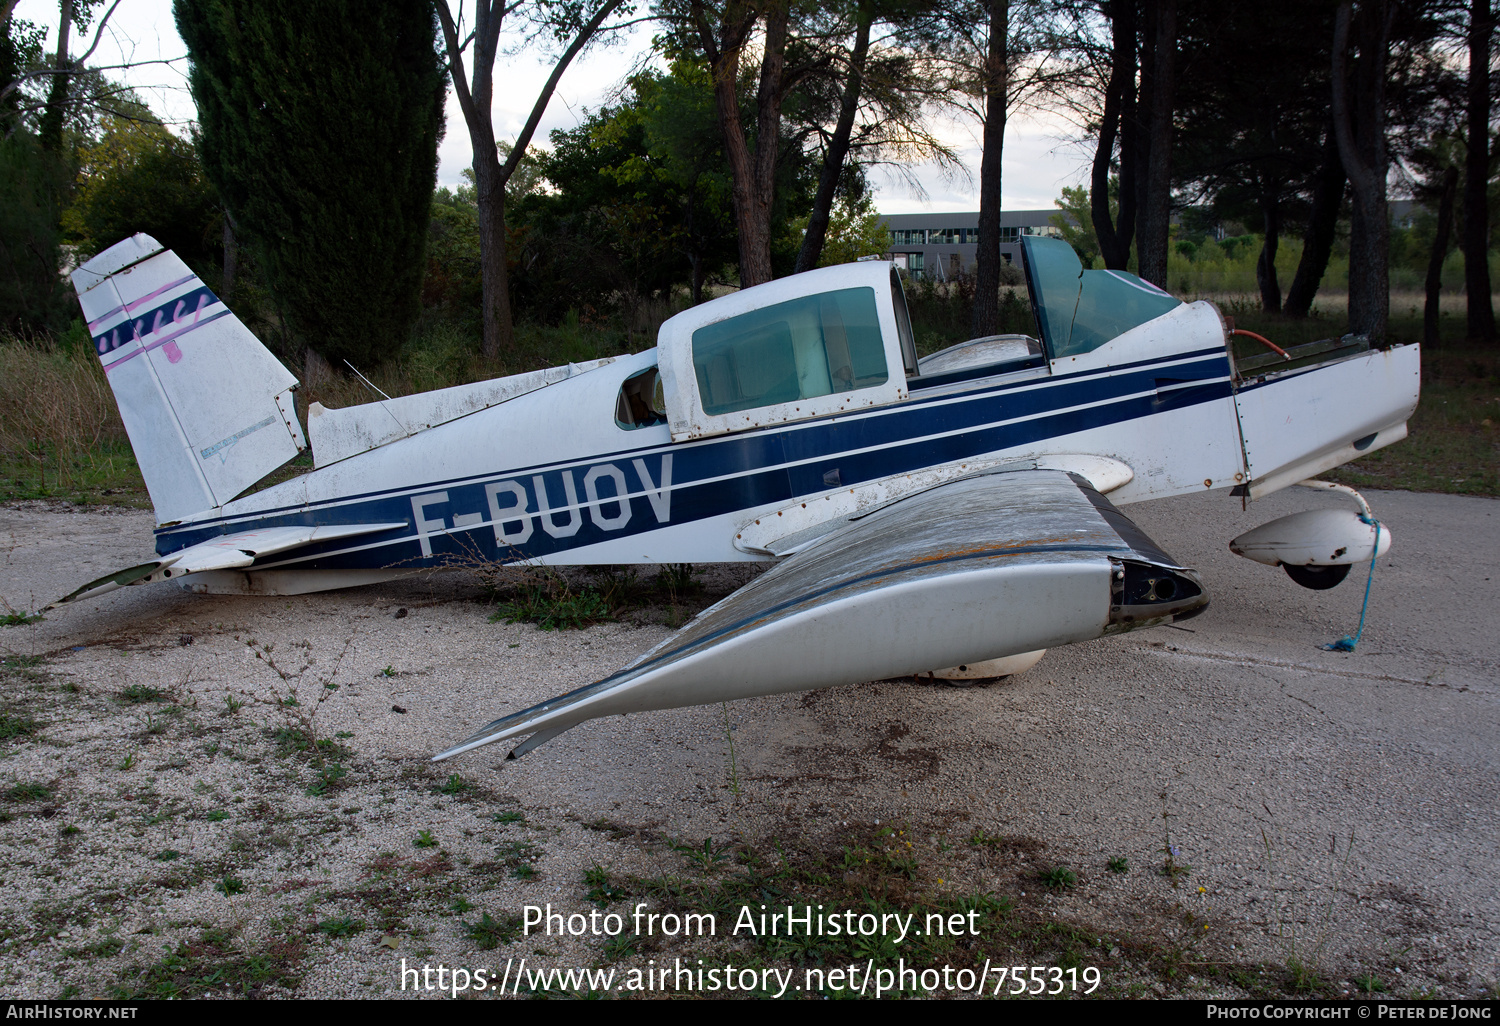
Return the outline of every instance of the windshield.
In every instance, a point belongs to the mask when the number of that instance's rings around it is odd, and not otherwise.
[[[1089,352],[1130,329],[1154,319],[1181,305],[1181,301],[1131,273],[1111,270],[1084,270],[1072,246],[1062,240],[1036,236],[1023,236],[1022,243],[1028,282],[1044,342],[1053,359]]]

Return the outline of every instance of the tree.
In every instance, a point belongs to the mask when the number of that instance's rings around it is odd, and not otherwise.
[[[445,90],[432,9],[422,0],[402,0],[371,6],[347,0],[175,0],[177,23],[192,60],[189,81],[200,117],[202,161],[238,236],[249,245],[287,329],[309,350],[337,363],[377,361],[400,345],[419,312],[419,292]]]
[[[504,161],[500,159],[490,112],[500,33],[507,17],[522,5],[486,0],[476,0],[473,31],[467,40],[461,40],[460,24],[445,0],[435,4],[446,47],[448,70],[470,135],[480,232],[483,291],[483,353],[492,360],[513,345],[513,324],[506,259],[506,184],[524,157],[547,106],[568,66],[603,27],[608,18],[623,6],[623,0],[599,0],[582,6],[569,0],[537,3],[527,10],[535,24],[561,38],[571,37]],[[472,70],[466,79],[463,52],[473,42]]]
[[[82,148],[79,155],[80,171],[71,206],[63,214],[63,225],[71,242],[78,246],[80,261],[137,232],[148,233],[183,258],[200,276],[209,275],[218,247],[222,219],[214,190],[207,180],[193,144],[175,136],[157,122],[114,118],[99,142]]]
[[[538,158],[549,189],[530,198],[516,214],[524,230],[523,269],[517,275],[533,309],[545,306],[551,314],[586,304],[599,307],[611,293],[628,303],[649,296],[666,298],[677,284],[689,284],[694,302],[700,301],[705,283],[733,261],[737,250],[731,196],[731,177],[714,117],[715,97],[707,70],[686,59],[674,62],[668,74],[648,71],[631,77],[621,103],[590,113],[576,129],[552,132],[552,149]]]
[[[1062,212],[1049,216],[1049,222],[1061,232],[1061,237],[1073,247],[1085,269],[1091,269],[1099,253],[1099,247],[1091,219],[1091,205],[1088,191],[1081,187],[1064,187],[1060,198],[1053,202]],[[1113,192],[1118,193],[1118,178],[1112,181]]]
[[[1468,336],[1490,344],[1497,338],[1488,265],[1489,235],[1488,189],[1490,173],[1490,67],[1491,41],[1497,23],[1489,0],[1470,0],[1468,32],[1467,134],[1463,245],[1465,256]]]
[[[1374,344],[1383,344],[1389,317],[1389,223],[1387,201],[1388,146],[1386,136],[1386,75],[1389,40],[1397,11],[1393,0],[1364,0],[1356,14],[1352,0],[1345,0],[1338,8],[1335,19],[1332,60],[1332,113],[1339,154],[1353,193],[1354,203],[1350,241],[1349,330],[1368,335]]]

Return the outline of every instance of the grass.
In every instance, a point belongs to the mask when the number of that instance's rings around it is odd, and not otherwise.
[[[48,787],[40,783],[31,782],[17,784],[3,792],[3,797],[7,800],[15,802],[26,802],[46,800],[51,797],[51,792]]]
[[[253,998],[263,996],[270,988],[285,992],[298,984],[296,968],[302,957],[301,938],[285,937],[267,942],[261,951],[248,951],[241,945],[235,944],[230,929],[207,929],[195,940],[182,942],[168,949],[162,958],[150,964],[125,970],[117,984],[108,990],[109,996],[117,1000],[172,999],[227,995]]]
[[[484,912],[478,923],[466,924],[465,934],[469,939],[475,941],[483,951],[493,950],[516,939],[521,934],[523,923],[521,917],[513,915],[498,920],[492,917],[489,912]]]
[[[503,623],[530,622],[544,631],[578,629],[614,619],[614,611],[605,594],[594,588],[575,589],[559,574],[546,574],[523,580],[514,586],[508,599],[500,603],[490,621]]]

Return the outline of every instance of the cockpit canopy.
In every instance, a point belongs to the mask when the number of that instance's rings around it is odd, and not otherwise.
[[[1085,270],[1072,246],[1063,240],[1039,236],[1023,236],[1022,241],[1025,267],[1042,339],[1052,360],[1089,352],[1134,327],[1154,319],[1181,305],[1181,301],[1131,273],[1111,270]]]

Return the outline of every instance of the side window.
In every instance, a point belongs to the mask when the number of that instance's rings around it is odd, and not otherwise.
[[[704,413],[717,415],[855,390],[886,383],[888,374],[873,288],[861,287],[808,296],[756,310],[702,327],[692,334],[692,357]]]
[[[617,399],[615,418],[619,427],[627,430],[667,423],[662,381],[655,366],[629,377],[623,384]]]

